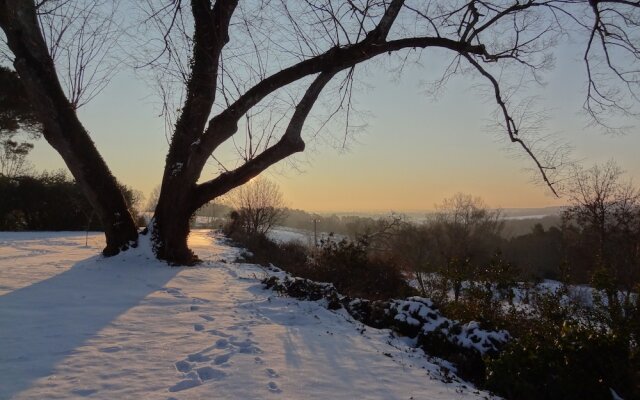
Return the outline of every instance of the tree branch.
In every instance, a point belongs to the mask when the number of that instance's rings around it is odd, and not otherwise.
[[[246,162],[235,170],[223,173],[214,179],[196,186],[194,198],[194,203],[192,208],[196,209],[212,199],[225,193],[232,189],[245,183],[265,170],[270,166],[293,154],[304,150],[305,144],[301,136],[301,132],[305,121],[322,90],[338,71],[321,72],[311,84],[298,104],[292,117],[281,139],[274,145],[270,147],[254,158]]]
[[[507,133],[511,142],[516,143],[526,152],[535,164],[545,182],[555,196],[558,197],[558,194],[546,171],[553,168],[542,164],[528,145],[519,136],[519,130],[513,118],[509,112],[507,105],[501,93],[500,85],[496,78],[492,75],[471,56],[468,54],[462,54],[478,71],[482,75],[489,80],[494,90],[495,99],[503,116]]]
[[[481,45],[474,45],[440,37],[416,37],[383,42],[361,42],[351,46],[335,47],[315,57],[305,60],[278,72],[261,81],[246,92],[226,109],[211,120],[196,151],[208,157],[217,147],[231,137],[236,132],[238,119],[268,95],[289,84],[310,75],[329,69],[342,70],[381,54],[397,51],[409,48],[418,48],[437,47],[450,49],[457,52],[463,52],[481,55],[486,53],[485,47]]]

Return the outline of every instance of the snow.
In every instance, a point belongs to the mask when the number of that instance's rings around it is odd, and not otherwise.
[[[267,237],[272,240],[281,243],[298,242],[302,244],[313,244],[313,232],[301,229],[290,228],[286,227],[279,226],[271,229],[267,232]]]
[[[443,316],[438,310],[434,309],[432,301],[429,299],[418,297],[413,297],[406,300],[394,300],[393,306],[397,312],[394,319],[408,324],[413,326],[420,327],[424,334],[428,334],[436,331],[444,334],[447,340],[462,347],[477,350],[480,354],[484,354],[490,351],[497,351],[497,345],[506,343],[510,337],[507,331],[502,330],[498,331],[489,331],[481,329],[479,323],[474,321],[462,325],[459,330],[453,328],[460,324]]]
[[[447,365],[408,346],[405,339],[393,337],[389,331],[364,327],[342,312],[329,311],[316,302],[301,301],[279,296],[259,283],[265,272],[256,265],[234,263],[240,250],[226,246],[222,240],[204,229],[191,234],[190,245],[205,262],[198,267],[172,268],[154,259],[147,237],[141,238],[139,247],[110,258],[97,255],[104,245],[103,234],[90,233],[85,247],[85,233],[0,233],[0,399],[60,399],[64,398],[123,399],[456,399],[492,397],[455,378],[451,383],[442,382],[448,375],[437,365]]]
[[[171,173],[172,176],[177,176],[180,172],[182,169],[183,165],[184,164],[180,162],[176,162],[173,166]]]
[[[275,226],[267,232],[267,237],[272,240],[279,243],[285,243],[296,242],[301,244],[310,246],[314,245],[314,232],[311,230],[300,229],[281,226]],[[348,238],[344,235],[331,233],[329,232],[319,232],[317,234],[317,242],[332,240],[335,241],[339,241]]]
[[[518,282],[511,288],[513,296],[512,303],[518,307],[524,309],[530,308],[527,305],[531,297],[535,294],[556,294],[565,287],[564,283],[554,280],[546,279],[541,282],[537,283]],[[599,294],[602,298],[603,305],[607,303],[606,296],[603,291],[599,292],[591,286],[576,284],[566,285],[567,293],[562,295],[561,302],[564,304],[571,302],[582,306],[589,307],[593,306],[594,298]],[[435,273],[422,273],[422,278],[426,281],[436,279],[442,279]],[[407,280],[408,284],[414,288],[420,290],[420,286],[417,279],[413,278]],[[498,300],[502,298],[498,289],[493,285],[494,300]],[[618,295],[622,301],[627,294],[635,298],[636,293],[628,293],[620,291]],[[471,286],[471,282],[462,280],[461,285],[464,290]],[[451,288],[447,294],[450,300],[454,300],[454,292]],[[509,303],[504,300],[505,307]]]

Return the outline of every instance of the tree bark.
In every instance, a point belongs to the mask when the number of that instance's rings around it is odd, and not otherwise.
[[[174,265],[193,265],[199,261],[187,245],[190,218],[197,209],[206,203],[196,203],[193,197],[194,189],[204,166],[195,166],[194,150],[200,142],[200,137],[208,120],[215,99],[220,53],[229,40],[228,29],[231,17],[237,5],[237,0],[216,1],[213,7],[210,0],[192,0],[191,9],[194,20],[194,37],[191,72],[187,85],[186,99],[173,135],[166,161],[159,200],[155,210],[152,236],[156,255]]]
[[[157,257],[167,261],[173,265],[195,265],[199,260],[195,254],[189,248],[187,242],[190,229],[190,220],[194,211],[184,205],[190,203],[183,203],[186,192],[180,189],[173,191],[169,189],[166,196],[162,196],[156,208],[152,228],[152,238],[154,245],[154,249]]]
[[[43,126],[43,136],[60,154],[71,173],[103,223],[107,242],[103,254],[109,256],[137,244],[137,229],[115,178],[111,173],[87,132],[78,119],[76,112],[65,95],[58,79],[53,61],[49,54],[38,24],[35,5],[29,1],[0,0],[0,26],[6,34],[8,44],[15,57],[14,65],[23,82],[27,93]]]

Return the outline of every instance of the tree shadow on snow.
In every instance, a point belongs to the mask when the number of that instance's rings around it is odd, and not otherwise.
[[[179,272],[179,268],[173,268],[131,251],[112,258],[92,257],[74,264],[69,270],[45,280],[0,296],[0,398],[10,398],[31,386],[37,379],[51,375],[56,365],[70,355],[127,310],[141,303],[148,294],[162,287]]]

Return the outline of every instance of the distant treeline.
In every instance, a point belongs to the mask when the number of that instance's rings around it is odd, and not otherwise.
[[[471,257],[485,262],[498,253],[511,262],[518,265],[523,278],[532,279],[560,279],[560,267],[566,254],[563,251],[562,217],[559,215],[531,218],[505,219],[497,212],[496,229],[481,234],[483,239],[477,243]],[[436,230],[438,215],[435,213],[421,222],[412,222],[400,215],[392,215],[384,217],[378,217],[347,215],[323,215],[296,209],[288,209],[280,225],[291,228],[312,231],[315,223],[318,232],[332,233],[353,239],[366,235],[374,234],[386,229],[391,230],[401,239],[415,236],[414,230],[419,230],[422,236],[432,236],[429,231]],[[227,220],[232,208],[226,205],[211,203],[197,211],[199,225],[214,228],[222,226]],[[422,243],[412,243],[430,254],[440,254],[445,244],[423,238]],[[396,224],[390,229],[386,226],[397,220]],[[434,258],[431,263],[439,263]],[[465,237],[465,242],[472,239]]]
[[[318,231],[335,233],[352,237],[364,231],[369,227],[376,225],[378,220],[386,217],[367,217],[351,215],[337,215],[335,214],[327,216],[296,209],[288,209],[286,216],[281,225],[292,228],[310,230],[314,229],[314,220],[317,220],[317,227]],[[528,218],[524,217],[516,219],[503,219],[503,228],[499,234],[506,239],[527,234],[531,232],[535,225],[540,225],[546,230],[552,227],[559,227],[562,222],[561,215],[549,215],[542,217],[536,217]],[[437,217],[434,213],[430,218],[426,217],[425,220],[428,221]]]
[[[481,214],[478,220],[460,224],[442,220],[443,214],[419,223],[404,220],[401,216],[390,216],[378,218],[353,216],[323,216],[299,210],[290,210],[282,225],[294,228],[313,230],[313,220],[317,219],[317,230],[323,232],[331,232],[355,239],[364,236],[372,236],[376,247],[383,248],[397,258],[402,257],[406,269],[411,270],[435,272],[442,266],[449,266],[452,262],[479,265],[483,265],[498,257],[516,267],[519,279],[526,280],[553,279],[560,280],[567,274],[571,274],[571,282],[589,284],[597,263],[592,251],[595,241],[590,227],[581,226],[567,216],[553,215],[538,218],[504,219],[497,213],[485,209],[475,211]],[[627,254],[635,236],[628,231],[609,242],[609,253],[620,254],[616,260],[623,258],[622,254]]]
[[[63,172],[45,172],[38,175],[30,176],[8,177],[0,175],[0,230],[16,231],[25,230],[35,231],[40,230],[103,230],[102,224],[76,183]],[[136,191],[123,185],[122,190],[130,210],[139,221],[143,222],[138,216],[135,206],[142,196]]]

